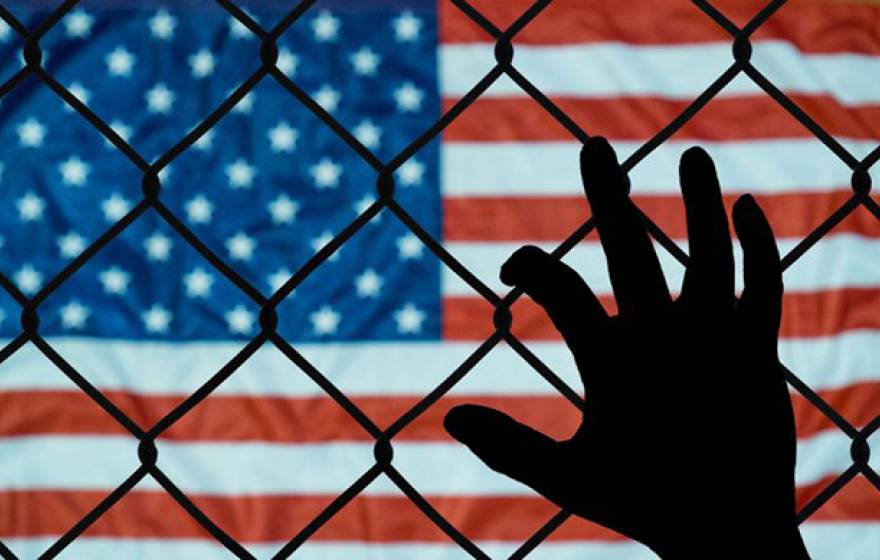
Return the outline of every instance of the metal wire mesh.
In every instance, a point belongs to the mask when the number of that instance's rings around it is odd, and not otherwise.
[[[506,74],[581,143],[590,136],[515,68],[514,37],[552,2],[538,0],[503,31],[465,0],[449,0],[465,15],[495,39],[495,66],[425,132],[389,161],[383,162],[276,66],[278,37],[308,11],[317,0],[303,0],[268,31],[230,0],[215,2],[261,40],[260,66],[207,117],[152,164],[42,67],[40,41],[78,2],[66,0],[34,29],[28,29],[0,4],[0,17],[22,38],[25,66],[0,86],[0,99],[31,76],[39,79],[126,156],[142,174],[142,200],[114,224],[31,297],[27,297],[8,277],[0,273],[0,284],[21,306],[21,333],[0,351],[0,364],[29,342],[138,441],[139,468],[45,551],[40,558],[54,558],[145,477],[151,477],[220,543],[239,558],[254,558],[248,550],[217,525],[158,467],[155,441],[228,378],[266,342],[275,346],[333,399],[374,438],[375,463],[278,551],[274,558],[287,558],[377,477],[384,474],[444,533],[475,559],[489,556],[441,515],[395,467],[393,438],[457,384],[481,359],[503,340],[578,409],[584,406],[581,398],[509,331],[513,319],[509,308],[523,293],[516,289],[501,298],[461,264],[395,200],[393,173],[448,126],[501,76]],[[154,210],[189,244],[258,306],[260,331],[242,349],[197,390],[147,430],[141,427],[91,384],[39,334],[39,306],[91,258],[150,208]],[[443,262],[495,308],[493,333],[437,387],[383,431],[307,359],[276,332],[277,306],[307,277],[383,209],[393,213]],[[275,80],[359,155],[375,171],[378,199],[313,256],[268,298],[207,246],[162,202],[160,172],[210,129],[262,80]],[[783,257],[783,268],[790,266],[841,221],[862,205],[880,221],[880,206],[870,196],[869,168],[880,159],[880,145],[860,161],[750,63],[752,35],[786,0],[771,1],[741,29],[706,0],[693,0],[693,4],[730,35],[734,62],[672,121],[631,154],[621,165],[627,173],[692,118],[738,75],[746,75],[851,169],[852,196]],[[859,430],[792,372],[784,370],[788,383],[851,439],[851,465],[798,512],[798,522],[803,522],[857,475],[861,474],[880,491],[880,477],[869,464],[869,437],[880,428],[880,414]],[[559,511],[509,557],[522,559],[570,517],[569,512]],[[641,216],[650,234],[683,265],[689,256],[642,212]],[[593,229],[593,220],[587,220],[552,252],[561,258]],[[15,554],[0,542],[0,557],[15,560]]]

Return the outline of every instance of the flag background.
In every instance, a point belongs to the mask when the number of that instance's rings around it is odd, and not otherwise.
[[[258,332],[258,307],[149,209],[40,304],[40,332],[60,355],[142,427],[150,427],[200,386]],[[278,308],[279,332],[380,427],[387,427],[441,382],[492,333],[492,307],[389,212],[384,210],[302,283]],[[158,439],[159,466],[210,518],[259,557],[269,557],[373,464],[373,438],[271,344],[265,344],[224,383]],[[162,172],[162,200],[207,246],[267,296],[373,201],[374,170],[270,77]],[[522,243],[554,248],[589,217],[580,189],[576,139],[504,76],[395,173],[397,199],[431,236],[491,289],[504,294],[496,275],[502,262]],[[320,2],[279,38],[279,67],[385,162],[394,157],[478,82],[495,64],[492,39],[449,2]],[[215,4],[200,1],[157,4],[84,1],[41,40],[45,68],[151,162],[200,122],[259,66],[259,41]],[[729,35],[687,1],[553,2],[515,38],[514,66],[589,133],[607,136],[624,159],[669,122],[733,62]],[[140,200],[141,172],[53,92],[32,77],[0,101],[0,236],[0,270],[30,296]],[[138,467],[137,442],[29,343],[0,365],[0,539],[22,558],[36,557]],[[684,214],[677,188],[677,158],[689,145],[703,144],[714,157],[729,204],[743,191],[756,194],[786,253],[848,199],[851,170],[747,77],[740,76],[630,173],[635,203],[685,250]],[[441,514],[494,558],[509,555],[555,514],[555,508],[532,491],[488,470],[441,429],[444,412],[463,401],[489,404],[560,438],[574,432],[578,411],[503,342],[443,397],[394,438],[394,465]],[[859,207],[787,270],[780,357],[787,366],[859,428],[877,417],[880,283],[880,221]],[[860,159],[877,147],[880,132],[880,3],[795,0],[780,9],[755,33],[752,63]],[[312,537],[300,553],[318,558],[454,558],[466,555],[382,475]],[[64,551],[69,558],[221,558],[229,554],[154,482],[146,478]],[[803,525],[814,558],[872,558],[880,547],[880,493],[859,475]],[[798,501],[803,505],[850,465],[850,440],[802,396],[792,394],[798,423]],[[646,548],[582,520],[570,519],[533,553],[535,558],[653,558]],[[514,333],[573,389],[582,390],[572,360],[541,310],[524,299],[513,306]],[[613,311],[601,250],[593,233],[566,256]],[[20,68],[21,39],[0,25],[0,75],[5,80]],[[530,6],[527,1],[473,2],[502,30]],[[2,292],[0,333],[6,340],[18,336],[20,305]],[[31,28],[49,13],[50,3],[3,3]],[[720,10],[741,26],[764,6],[751,1],[716,3]],[[266,29],[284,15],[273,3],[242,2]],[[680,286],[683,268],[659,247],[670,286]]]

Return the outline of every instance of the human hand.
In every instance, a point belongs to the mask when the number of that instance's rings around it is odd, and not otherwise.
[[[571,268],[536,247],[522,247],[501,267],[502,282],[520,288],[545,309],[574,356],[586,394],[583,422],[571,439],[558,442],[495,410],[475,405],[456,406],[445,418],[446,429],[493,469],[528,485],[564,509],[644,543],[663,558],[808,558],[795,521],[794,472],[796,443],[793,410],[776,351],[783,289],[780,257],[769,224],[751,195],[742,196],[733,207],[733,223],[744,252],[744,289],[738,301],[734,293],[734,259],[728,223],[712,159],[701,148],[691,148],[681,158],[680,177],[686,212],[690,256],[680,296],[672,301],[653,246],[626,191],[624,177],[610,144],[597,136],[586,143],[580,156],[583,182],[602,243],[619,314],[610,318],[585,282]]]

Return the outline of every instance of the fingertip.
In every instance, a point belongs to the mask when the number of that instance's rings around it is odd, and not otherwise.
[[[755,234],[768,233],[772,235],[769,224],[761,209],[754,198],[751,194],[744,194],[735,202],[732,210],[734,224],[737,234],[741,239]]]
[[[752,195],[747,193],[739,197],[735,203],[733,209],[734,213],[740,213],[740,214],[753,211],[758,208],[757,202]]]
[[[468,421],[470,414],[469,410],[474,405],[459,405],[451,409],[444,418],[443,425],[447,432],[455,439],[461,441],[466,438],[467,432]]]
[[[709,155],[702,147],[696,145],[687,149],[682,155],[680,162],[681,166],[690,165],[695,165],[699,164],[712,163],[711,157]]]
[[[741,242],[747,262],[751,253],[756,256],[762,267],[772,267],[777,270],[779,263],[779,253],[774,234],[768,220],[752,195],[747,194],[740,197],[734,205],[733,212],[734,227]],[[745,268],[749,268],[747,263]]]
[[[712,213],[725,213],[721,201],[721,189],[714,163],[709,154],[702,148],[698,146],[692,146],[681,155],[679,166],[679,174],[680,184],[686,207],[690,207],[699,212],[707,211],[703,207],[709,204],[713,205]]]
[[[609,199],[620,200],[619,194],[624,194],[623,199],[628,192],[628,180],[621,168],[614,150],[610,143],[602,136],[594,136],[587,140],[582,147],[580,162],[582,180],[585,192],[593,210],[594,216],[599,212],[596,205],[604,205],[603,201]]]
[[[714,163],[710,155],[702,148],[698,146],[692,146],[683,153],[680,159],[679,169],[681,181],[684,186],[687,182],[696,183],[706,182],[707,176],[712,178],[716,177],[716,173]]]
[[[594,135],[585,141],[582,148],[582,153],[588,155],[592,155],[605,152],[610,148],[610,143],[604,136]]]
[[[616,155],[613,148],[607,139],[601,136],[593,136],[585,141],[581,150],[581,165],[612,162],[617,163]]]
[[[520,284],[530,274],[537,272],[541,264],[545,263],[547,259],[547,253],[538,247],[532,245],[528,245],[520,248],[502,265],[500,273],[500,278],[503,283],[508,286],[515,286]]]
[[[484,406],[472,404],[464,404],[453,407],[444,418],[444,427],[451,436],[460,442],[469,446],[482,447],[478,445],[485,440],[492,440],[493,434],[497,435],[499,424],[511,419],[501,412]]]

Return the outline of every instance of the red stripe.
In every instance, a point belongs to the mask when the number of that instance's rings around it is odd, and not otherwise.
[[[852,424],[860,428],[873,421],[877,414],[877,404],[880,400],[880,382],[864,382],[841,388],[817,391],[818,395]],[[804,438],[816,435],[825,430],[834,430],[839,429],[808,400],[799,393],[794,392],[792,396],[792,403],[796,420],[797,433],[799,438]]]
[[[326,495],[292,495],[224,497],[190,494],[196,504],[218,525],[241,542],[283,541],[291,538],[322,510],[335,497]],[[448,538],[436,527],[405,497],[358,496],[312,537],[313,541],[409,542],[448,542]],[[426,496],[430,503],[465,535],[474,540],[523,542],[559,510],[541,497],[522,497]],[[106,495],[108,491],[0,491],[0,538],[60,535],[72,526]],[[124,497],[84,533],[90,537],[147,538],[209,538],[206,532],[166,493],[155,491],[133,491]],[[880,521],[880,495],[865,479],[858,478],[845,487],[832,501],[817,512],[811,521]],[[619,540],[624,538],[610,530],[574,517],[549,536],[550,541]],[[798,490],[798,501],[800,505],[829,481]]]
[[[178,441],[259,441],[277,443],[306,443],[340,441],[372,441],[371,437],[362,429],[334,402],[327,397],[293,398],[214,395],[200,404],[161,437]],[[79,391],[22,391],[3,393],[4,414],[0,416],[0,437],[39,435],[127,435],[125,431],[86,396]],[[446,396],[420,416],[396,437],[395,441],[451,441],[442,424],[444,416],[454,406],[465,403],[475,403],[499,409],[557,439],[569,438],[580,423],[580,412],[561,396],[540,395],[508,396]],[[869,423],[877,413],[875,402],[880,402],[880,382],[865,382],[841,388],[820,391],[820,395],[853,423],[860,426]],[[183,396],[140,395],[118,392],[106,392],[108,397],[144,428],[151,426],[179,400]],[[352,397],[356,404],[380,426],[388,426],[422,397],[415,395],[390,397]],[[801,396],[795,393],[792,398],[798,422],[798,437],[807,438],[833,427],[830,421]]]
[[[163,434],[163,438],[181,441],[260,441],[284,443],[299,443],[341,441],[372,441],[371,437],[338,405],[328,397],[297,398],[212,395]],[[77,391],[19,391],[1,393],[5,412],[0,417],[0,437],[52,434],[64,435],[79,434],[123,435],[127,433],[84,394]],[[442,419],[452,406],[471,401],[503,409],[555,437],[563,438],[570,435],[579,423],[579,411],[560,397],[549,396],[459,397],[446,396],[410,425],[395,439],[402,441],[451,441],[442,424]],[[106,395],[141,426],[149,427],[181,401],[184,396],[142,395],[106,390]],[[387,427],[421,399],[420,395],[400,396],[354,396],[353,401],[381,427]]]
[[[522,44],[554,44],[620,41],[636,44],[671,44],[731,41],[731,37],[692,3],[675,0],[601,0],[590,2],[579,0],[555,0],[515,37],[515,42]],[[880,36],[875,32],[880,26],[880,5],[873,2],[807,1],[788,3],[776,12],[754,35],[754,39],[781,39],[791,42],[804,52],[818,53],[853,52],[868,54],[880,54]],[[442,43],[489,42],[491,38],[450,2],[440,2],[440,38]],[[533,0],[475,0],[470,3],[500,28],[505,29],[533,4]],[[711,3],[741,27],[766,5],[766,0],[721,0]]]
[[[880,329],[880,287],[849,288],[806,293],[789,292],[784,295],[782,324],[780,334],[783,338],[831,336],[858,329]],[[494,308],[483,298],[464,296],[446,296],[444,300],[444,340],[484,340],[494,332],[492,317]],[[521,340],[561,340],[560,336],[543,310],[529,298],[521,298],[511,308],[514,318],[513,331]],[[602,295],[599,299],[611,315],[616,312],[616,304],[612,295]]]
[[[715,98],[675,133],[675,138],[683,140],[747,140],[759,138],[813,138],[812,134],[775,101],[764,95]],[[546,141],[573,140],[572,135],[532,99],[523,97],[490,98],[481,96],[444,131],[444,140],[451,141]],[[624,96],[609,98],[575,98],[554,96],[553,101],[573,120],[588,132],[619,140],[644,140],[653,136],[682,112],[691,101],[639,96]],[[790,94],[793,100],[832,135],[869,140],[880,137],[880,105],[843,106],[830,95]],[[458,99],[443,99],[444,112]]]
[[[880,519],[880,492],[866,479],[860,475],[859,474],[808,519],[815,522],[858,520],[867,521]],[[798,487],[796,499],[798,509],[802,508],[814,497],[835,480],[837,476],[831,476],[810,485]]]
[[[546,241],[561,242],[585,222],[589,217],[588,206],[584,198],[579,196],[529,197],[506,196],[500,197],[469,197],[443,197],[444,240],[485,242],[500,241],[537,242]],[[803,238],[819,225],[851,196],[851,190],[840,190],[825,192],[806,192],[766,195],[758,194],[754,196],[767,216],[778,238]],[[682,198],[678,195],[633,195],[634,202],[672,239],[687,240],[685,216]],[[864,208],[859,208],[833,229],[834,233],[850,233],[880,238],[880,222]],[[728,194],[723,198],[729,212],[739,195]],[[540,185],[535,185],[535,191],[540,191]]]

